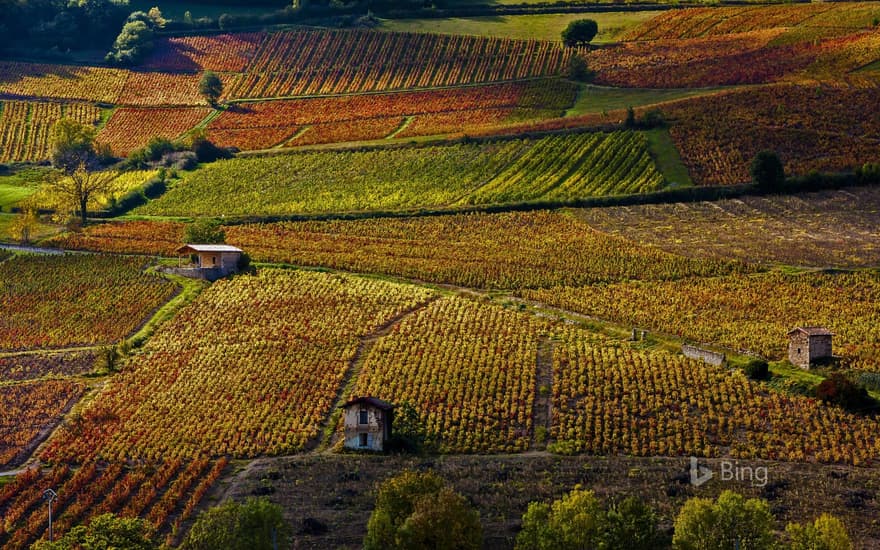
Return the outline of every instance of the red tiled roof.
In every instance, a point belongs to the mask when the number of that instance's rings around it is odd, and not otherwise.
[[[354,405],[363,404],[367,404],[386,411],[394,408],[394,405],[390,403],[380,399],[372,397],[357,397],[341,405],[340,408],[347,408]]]
[[[809,336],[831,336],[834,334],[826,328],[822,327],[797,327],[789,332],[788,334],[791,335],[796,332],[800,332],[805,334]]]

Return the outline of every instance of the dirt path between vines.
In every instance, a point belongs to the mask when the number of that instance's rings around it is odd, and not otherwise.
[[[339,435],[336,430],[340,415],[340,406],[346,402],[350,397],[363,365],[377,341],[391,332],[395,326],[408,317],[422,311],[442,296],[434,295],[428,299],[396,315],[362,338],[354,355],[349,363],[342,386],[333,405],[320,429],[318,437],[306,447],[305,451],[325,451],[332,448],[339,441]]]

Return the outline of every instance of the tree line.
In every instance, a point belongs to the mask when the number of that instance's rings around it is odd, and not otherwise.
[[[725,490],[715,499],[695,497],[685,502],[671,526],[662,526],[657,512],[635,496],[603,502],[593,491],[577,486],[554,502],[532,502],[522,517],[521,528],[515,540],[515,550],[554,550],[568,548],[595,550],[652,550],[668,548],[675,550],[850,550],[853,546],[845,526],[838,518],[826,513],[808,523],[788,523],[783,533],[775,532],[775,518],[767,501]],[[375,507],[369,519],[364,545],[365,550],[394,549],[475,550],[482,547],[483,536],[479,513],[470,501],[450,487],[434,472],[406,471],[378,485]],[[182,550],[266,550],[291,547],[293,536],[282,507],[267,500],[252,497],[244,502],[229,501],[201,512],[180,545]],[[127,548],[156,550],[160,547],[142,521],[105,514],[92,520],[88,526],[75,527],[56,542],[39,541],[34,550],[55,550]]]

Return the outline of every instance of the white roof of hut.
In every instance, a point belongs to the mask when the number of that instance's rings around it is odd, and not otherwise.
[[[201,252],[212,253],[242,253],[242,250],[234,246],[222,244],[187,244],[177,249],[177,253],[195,252],[197,253]]]

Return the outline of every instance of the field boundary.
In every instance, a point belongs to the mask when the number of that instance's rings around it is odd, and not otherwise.
[[[548,335],[543,335],[540,339],[536,359],[535,394],[533,403],[532,424],[532,436],[529,451],[546,451],[548,445],[552,427],[553,409],[552,397],[553,393],[553,359],[556,342]]]
[[[753,183],[741,183],[732,185],[683,187],[638,194],[598,196],[571,200],[544,200],[470,206],[417,209],[355,211],[311,214],[294,214],[282,216],[271,216],[205,217],[205,219],[217,219],[227,226],[251,224],[308,221],[354,220],[388,218],[434,217],[467,214],[488,214],[550,210],[662,204],[701,202],[713,202],[739,198],[744,196],[795,195],[801,193],[857,187],[880,183],[880,175],[849,173],[816,174],[791,178],[781,188],[769,190],[760,188]],[[193,216],[153,216],[133,215],[113,218],[109,215],[99,219],[118,221],[191,221]]]

